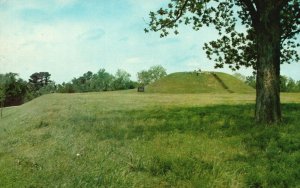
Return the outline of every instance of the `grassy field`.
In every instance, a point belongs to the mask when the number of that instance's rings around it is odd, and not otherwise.
[[[283,123],[277,126],[257,125],[253,124],[254,104],[254,93],[239,94],[235,93],[208,94],[160,94],[138,93],[134,91],[75,94],[53,94],[43,96],[21,106],[4,109],[3,117],[0,121],[0,187],[299,187],[300,183],[300,94],[281,94],[283,104]]]

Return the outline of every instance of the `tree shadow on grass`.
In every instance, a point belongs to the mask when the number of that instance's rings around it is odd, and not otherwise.
[[[254,120],[254,105],[222,105],[207,107],[179,108],[169,109],[163,109],[151,112],[144,115],[146,123],[148,119],[159,119],[158,124],[150,126],[144,126],[137,135],[142,135],[146,133],[153,135],[160,133],[164,133],[177,132],[198,134],[196,133],[206,134],[215,139],[235,136],[239,138],[247,153],[246,155],[237,155],[227,162],[239,162],[245,164],[245,182],[248,187],[293,187],[300,184],[300,114],[300,104],[282,104],[283,116],[283,122],[277,125],[256,124]],[[134,130],[137,132],[135,126]]]
[[[174,132],[198,134],[199,133],[205,133],[212,137],[236,135],[246,132],[254,126],[253,111],[253,105],[242,105],[238,106],[226,105],[217,105],[219,106],[203,107],[193,107],[161,108],[155,108],[147,110],[119,111],[111,111],[106,114],[97,116],[85,115],[77,115],[70,118],[70,123],[76,125],[74,129],[81,132],[98,133],[98,139],[115,139],[119,140],[141,138],[148,140],[150,140],[158,134],[169,134]]]
[[[100,140],[104,140],[111,139],[121,141],[136,139],[150,141],[158,135],[166,135],[176,133],[201,135],[205,134],[214,139],[222,139],[228,137],[237,137],[245,149],[246,154],[237,154],[226,162],[233,163],[244,164],[240,167],[244,173],[245,182],[248,187],[292,187],[300,184],[300,125],[300,104],[286,104],[282,105],[283,113],[283,123],[276,125],[272,125],[256,124],[254,120],[254,105],[220,105],[205,107],[187,107],[165,108],[156,108],[145,110],[123,111],[117,111],[101,116],[82,116],[74,117],[70,120],[82,125],[73,127],[78,131],[93,134]],[[153,173],[160,173],[161,167],[157,170],[153,168]],[[167,165],[166,172],[170,169]]]
[[[93,115],[77,115],[70,118],[70,122],[75,125],[74,130],[92,133],[99,133],[99,139],[115,139],[119,140],[128,139],[142,138],[150,140],[158,134],[166,133],[167,134],[175,132],[184,133],[194,133],[192,134],[204,133],[214,138],[228,136],[226,137],[235,136],[248,135],[254,132],[261,132],[265,130],[278,132],[280,130],[284,130],[293,133],[298,132],[298,125],[300,121],[300,117],[299,113],[300,109],[300,104],[283,104],[283,121],[281,124],[272,126],[261,124],[256,124],[254,117],[254,105],[219,105],[204,107],[187,107],[165,108],[155,108],[147,110],[117,111],[111,111],[99,116]]]

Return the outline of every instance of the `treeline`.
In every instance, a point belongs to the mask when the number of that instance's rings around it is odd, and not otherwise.
[[[292,78],[282,75],[280,77],[280,91],[283,92],[300,92],[300,80],[297,81],[292,79]],[[256,77],[255,75],[249,76],[244,76],[238,73],[237,73],[233,75],[243,81],[248,85],[254,88],[256,87]]]
[[[14,73],[0,74],[0,98],[1,106],[13,106],[22,104],[44,94],[53,93],[69,93],[84,92],[107,91],[119,90],[132,89],[137,87],[137,82],[135,82],[130,79],[131,75],[123,70],[119,70],[113,75],[105,71],[105,69],[100,69],[97,73],[93,73],[90,71],[77,78],[72,79],[72,81],[67,83],[57,84],[51,80],[51,74],[48,72],[39,72],[33,73],[27,81],[19,78],[18,74]]]
[[[28,81],[21,79],[17,73],[12,73],[0,74],[0,101],[1,107],[5,106],[14,106],[22,104],[25,102],[29,101],[43,94],[57,91],[56,90],[56,86],[54,82],[50,80],[50,78],[51,74],[47,72],[39,72],[31,75]]]
[[[109,73],[104,69],[100,69],[97,73],[93,73],[89,71],[77,78],[72,79],[71,82],[67,83],[57,84],[56,92],[63,93],[67,93],[90,92],[109,91],[120,90],[133,89],[139,86],[144,86],[154,82],[159,79],[167,75],[166,71],[167,70],[160,65],[150,67],[148,70],[143,70],[137,73],[138,81],[136,82],[130,79],[131,75],[125,71],[120,69],[113,75]]]
[[[137,87],[137,82],[133,81],[130,79],[131,75],[127,72],[123,70],[120,69],[113,75],[109,73],[104,69],[100,69],[97,73],[92,73],[94,72],[89,71],[85,73],[81,76],[77,78],[72,79],[71,82],[59,84],[57,85],[56,92],[63,93],[68,93],[89,92],[110,91],[119,90],[132,89]]]
[[[144,86],[157,80],[166,75],[166,69],[159,65],[155,66],[149,68],[151,69],[141,71],[137,73],[138,78],[137,82],[131,80],[131,75],[127,72],[123,70],[119,69],[115,74],[108,73],[105,69],[101,69],[95,73],[89,71],[85,73],[81,76],[77,78],[73,78],[70,82],[58,84],[51,80],[51,74],[48,72],[39,72],[33,73],[27,81],[19,78],[18,74],[14,73],[0,74],[0,101],[1,107],[6,106],[13,106],[22,104],[44,94],[53,93],[70,93],[93,92],[111,91],[120,90],[133,89],[139,86]]]
[[[20,78],[18,78],[18,74],[14,73],[8,73],[6,74],[0,74],[0,101],[1,107],[6,106],[10,106],[22,104],[26,100],[28,91],[29,90],[28,83]]]

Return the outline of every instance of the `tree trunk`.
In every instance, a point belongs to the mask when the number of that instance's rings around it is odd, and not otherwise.
[[[255,27],[257,39],[257,51],[258,59],[256,67],[257,67],[256,97],[256,109],[255,113],[256,121],[260,123],[277,123],[281,121],[280,93],[280,39],[281,35],[280,24],[280,11],[278,7],[275,7],[273,0],[265,0],[260,2],[260,13],[258,22]]]

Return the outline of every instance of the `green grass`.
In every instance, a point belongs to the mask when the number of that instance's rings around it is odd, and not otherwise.
[[[19,107],[4,108],[4,117],[0,121],[0,187],[296,187],[300,185],[300,135],[299,126],[300,94],[282,94],[284,122],[278,126],[257,125],[253,124],[254,104],[254,93],[244,94],[230,93],[216,94],[156,94],[138,93],[134,91],[75,94],[57,94],[45,95]]]
[[[215,73],[225,85],[223,85],[214,77],[212,73],[208,72],[203,72],[198,75],[196,73],[188,72],[180,72],[176,73],[173,73],[153,83],[146,87],[145,91],[148,93],[226,93],[230,92],[239,93],[249,93],[254,92],[254,89],[250,87],[244,83],[233,76],[223,73]],[[224,86],[227,88],[225,90]]]
[[[230,90],[234,92],[235,93],[248,93],[255,92],[255,90],[251,87],[246,84],[242,81],[238,79],[231,75],[225,73],[219,72],[214,73],[221,79],[228,88]]]

